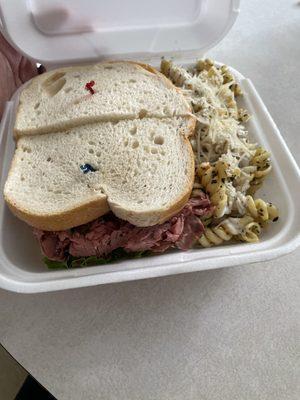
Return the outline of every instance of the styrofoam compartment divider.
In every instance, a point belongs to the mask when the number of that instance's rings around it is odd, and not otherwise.
[[[126,281],[225,267],[269,260],[286,254],[294,250],[300,244],[300,174],[299,169],[264,104],[254,87],[251,81],[243,77],[238,71],[230,69],[242,87],[244,94],[239,105],[248,109],[253,116],[247,126],[251,140],[257,141],[267,148],[272,154],[273,171],[258,194],[263,198],[273,202],[279,207],[280,217],[278,222],[270,225],[262,235],[260,243],[252,244],[243,243],[239,244],[232,244],[206,249],[196,248],[186,252],[174,251],[160,255],[138,259],[120,261],[112,264],[76,269],[49,271],[43,263],[39,247],[31,232],[31,228],[21,221],[14,217],[5,204],[2,195],[0,199],[0,287],[8,290],[27,293],[44,292],[116,282]],[[19,100],[17,92],[12,101],[8,103],[1,123],[0,138],[0,166],[1,176],[0,189],[2,194],[4,185],[14,151],[12,128],[15,116],[15,106]]]

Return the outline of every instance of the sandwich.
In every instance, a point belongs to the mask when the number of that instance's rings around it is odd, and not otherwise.
[[[16,142],[16,149],[4,190],[4,196],[8,206],[15,215],[31,226],[49,266],[63,265],[67,267],[106,262],[128,254],[137,255],[164,252],[172,247],[187,251],[205,230],[200,218],[211,215],[213,208],[206,194],[199,190],[197,196],[191,198],[195,174],[194,155],[189,139],[194,133],[195,123],[190,106],[181,91],[164,76],[150,66],[131,62],[106,62],[87,66],[67,67],[45,73],[33,79],[21,92],[17,110],[14,131]]]

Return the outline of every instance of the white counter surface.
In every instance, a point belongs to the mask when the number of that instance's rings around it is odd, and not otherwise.
[[[0,341],[17,360],[59,399],[162,400],[297,400],[300,396],[299,376],[300,372],[300,249],[292,254],[275,261],[218,270],[46,294],[22,295],[0,291]],[[240,16],[228,36],[208,55],[237,69],[253,81],[296,159],[300,164],[300,4],[295,0],[251,0],[242,2]]]

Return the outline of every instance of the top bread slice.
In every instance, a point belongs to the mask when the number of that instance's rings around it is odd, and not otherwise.
[[[72,128],[67,131],[42,135],[25,135],[18,140],[17,147],[4,191],[5,200],[15,214],[29,224],[37,228],[50,231],[58,231],[71,228],[88,222],[112,210],[115,215],[137,226],[149,226],[162,223],[180,210],[188,200],[192,189],[194,178],[194,156],[188,137],[194,132],[195,122],[191,117],[148,118],[88,124]]]
[[[150,66],[138,63],[121,61],[123,62],[108,62],[91,65],[68,67],[53,70],[33,78],[27,87],[21,92],[15,124],[15,133],[16,137],[27,135],[55,132],[88,123],[103,121],[117,121],[123,119],[133,119],[147,117],[160,117],[185,116],[191,112],[190,107],[181,92],[166,77]],[[92,91],[87,90],[86,84],[92,82]]]

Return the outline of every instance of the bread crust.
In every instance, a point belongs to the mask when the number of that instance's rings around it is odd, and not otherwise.
[[[72,209],[66,210],[65,212],[54,214],[45,214],[43,215],[33,214],[29,211],[16,205],[12,200],[5,196],[5,199],[12,213],[22,220],[32,226],[39,229],[49,231],[60,231],[72,228],[89,222],[96,219],[110,211],[106,198],[101,198],[90,201]]]

